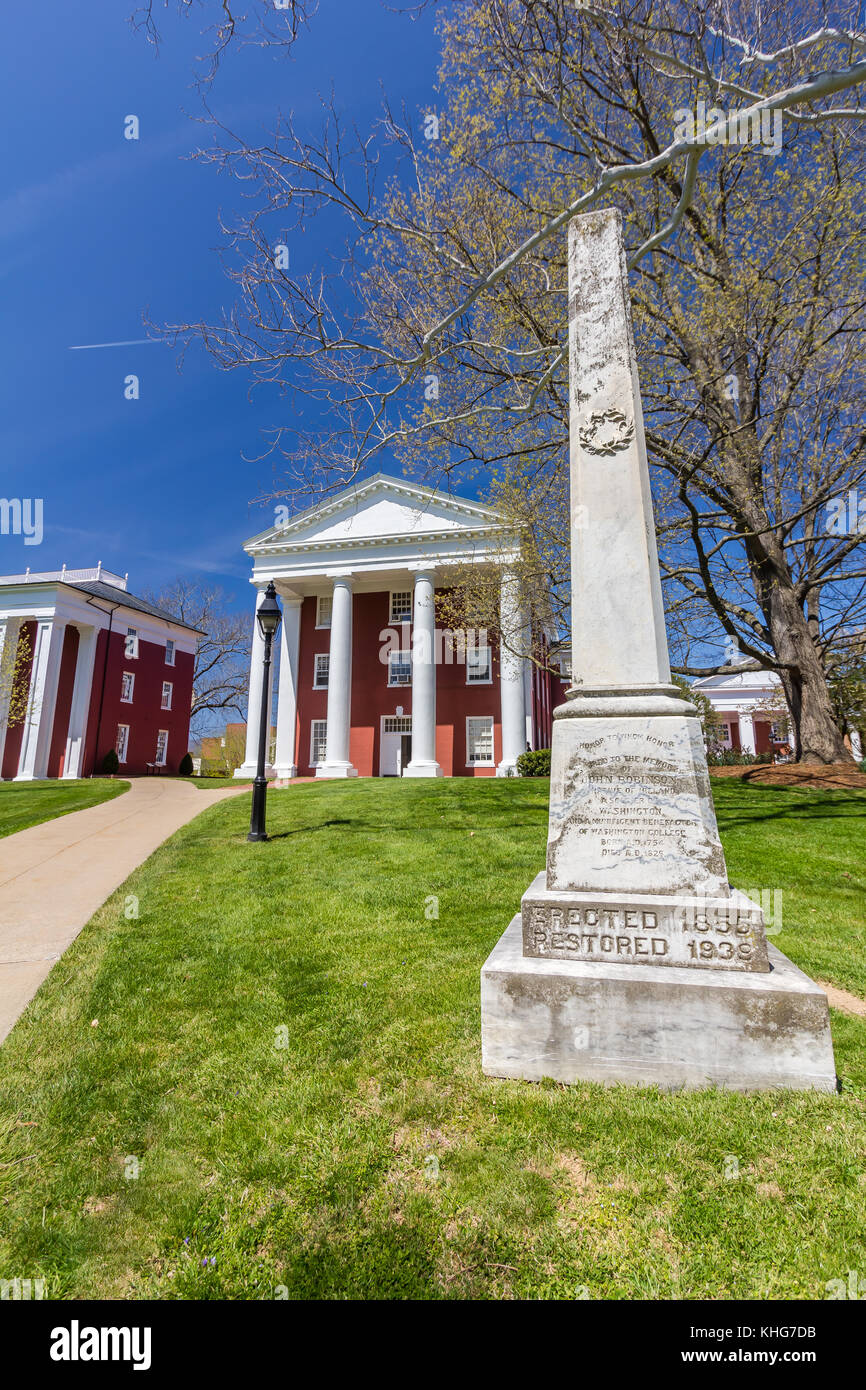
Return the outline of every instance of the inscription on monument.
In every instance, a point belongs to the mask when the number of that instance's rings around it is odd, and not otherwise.
[[[724,861],[715,831],[708,823],[708,790],[697,785],[691,748],[680,739],[643,729],[600,734],[594,739],[576,741],[574,730],[562,731],[574,741],[568,761],[551,792],[548,867],[554,878],[551,887],[591,890],[594,885],[617,890],[648,887],[650,891],[717,891],[725,884]]]
[[[570,960],[685,966],[701,968],[767,972],[768,966],[766,945],[761,926],[761,911],[740,894],[728,901],[660,902],[652,907],[625,902],[583,901],[538,901],[530,889],[522,906],[524,955]]]

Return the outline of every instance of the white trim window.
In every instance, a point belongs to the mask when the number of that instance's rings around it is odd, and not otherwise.
[[[492,670],[491,649],[489,645],[480,647],[467,646],[466,653],[466,684],[492,684]]]
[[[327,720],[323,719],[311,720],[310,761],[310,766],[316,766],[324,762],[326,758],[327,730]]]
[[[388,657],[388,686],[411,686],[412,671],[410,651],[391,651]]]
[[[390,591],[390,624],[402,624],[412,622],[412,590],[405,591]]]
[[[165,680],[162,684],[161,707],[162,710],[171,710],[172,706],[173,683]]]
[[[494,721],[492,716],[470,716],[466,718],[466,766],[494,766]]]
[[[159,766],[165,766],[167,761],[169,730],[159,730],[157,740],[155,764]]]
[[[398,716],[383,716],[382,732],[386,734],[390,733],[405,734],[411,734],[412,730],[412,721],[411,716]]]
[[[331,595],[321,595],[317,597],[317,606],[316,629],[331,629],[332,621],[333,600]]]
[[[117,730],[115,746],[115,750],[120,764],[126,763],[129,738],[129,725],[122,724],[117,726]]]
[[[329,653],[319,653],[315,655],[314,678],[313,689],[327,689],[329,678]]]
[[[175,644],[173,640],[167,638],[165,649],[165,664],[171,666],[175,666]]]
[[[137,630],[133,628],[128,628],[126,636],[124,640],[124,650],[125,658],[129,660],[139,658],[139,639]]]
[[[134,673],[125,671],[122,673],[121,694],[121,702],[126,703],[132,703],[133,699],[134,685],[135,677]]]

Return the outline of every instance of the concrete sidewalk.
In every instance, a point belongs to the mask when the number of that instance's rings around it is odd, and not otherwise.
[[[129,791],[102,804],[41,823],[0,840],[0,1039],[1,1043],[56,962],[107,897],[172,833],[209,807],[248,788],[223,788],[205,792],[185,781],[152,777],[132,780]]]

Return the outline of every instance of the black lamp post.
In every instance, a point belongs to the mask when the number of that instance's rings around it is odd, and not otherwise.
[[[257,772],[253,786],[251,818],[248,841],[264,841],[268,838],[265,828],[267,782],[265,774],[266,751],[270,728],[269,694],[272,641],[281,621],[281,612],[277,602],[274,584],[270,582],[267,587],[264,599],[257,611],[257,619],[265,643],[264,654]]]

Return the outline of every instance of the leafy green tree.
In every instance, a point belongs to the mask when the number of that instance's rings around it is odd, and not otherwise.
[[[552,559],[547,578],[567,620],[567,512],[548,503],[566,497],[568,410],[565,231],[573,215],[614,202],[623,212],[668,609],[677,667],[691,676],[720,670],[734,652],[778,672],[790,711],[798,756],[825,763],[849,759],[827,678],[839,632],[866,621],[866,571],[860,533],[829,528],[840,498],[866,484],[866,454],[860,416],[866,319],[861,85],[866,79],[866,42],[857,5],[785,0],[616,0],[608,7],[571,0],[461,0],[441,10],[440,104],[416,125],[387,108],[382,128],[393,149],[406,155],[411,178],[375,183],[382,151],[344,125],[332,103],[321,139],[303,138],[289,122],[256,148],[239,141],[206,155],[257,193],[252,216],[229,230],[237,303],[220,323],[174,325],[178,338],[198,334],[220,365],[331,403],[323,431],[279,421],[271,444],[287,456],[289,496],[340,488],[386,448],[441,481],[481,474],[495,498],[519,497],[518,518],[546,518],[536,554]],[[273,230],[324,212],[346,219],[347,251],[299,278],[273,256]]]

